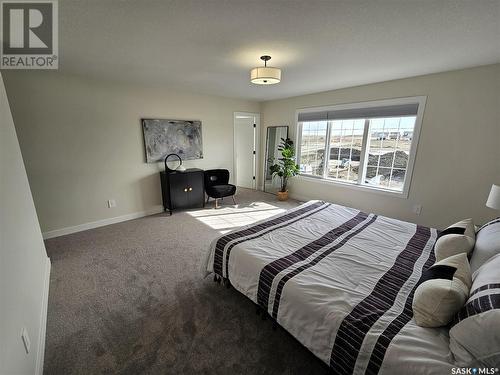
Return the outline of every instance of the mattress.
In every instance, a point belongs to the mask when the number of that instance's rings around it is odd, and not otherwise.
[[[413,321],[411,305],[414,291],[423,272],[435,262],[433,247],[438,233],[435,229],[372,214],[368,214],[355,209],[320,201],[310,201],[298,207],[263,221],[236,230],[216,238],[210,246],[203,268],[205,274],[213,273],[229,281],[231,285],[258,305],[337,374],[398,374],[403,373],[436,374],[451,373],[453,358],[449,348],[449,337],[447,328],[425,328],[417,326]]]

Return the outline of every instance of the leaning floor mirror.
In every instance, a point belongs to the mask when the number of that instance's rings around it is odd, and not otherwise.
[[[273,126],[267,128],[266,149],[265,169],[264,184],[264,191],[274,193],[278,191],[280,186],[278,177],[274,179],[270,171],[270,167],[277,162],[277,161],[281,156],[280,152],[278,148],[282,138],[285,139],[288,137],[288,126]]]

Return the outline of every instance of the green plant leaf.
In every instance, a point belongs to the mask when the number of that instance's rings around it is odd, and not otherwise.
[[[289,138],[281,138],[281,142],[277,149],[281,152],[282,157],[278,159],[277,163],[270,166],[270,171],[273,177],[276,176],[280,177],[281,187],[280,191],[284,192],[287,190],[287,186],[289,178],[294,176],[298,174],[300,170],[299,166],[295,160],[295,150],[293,146],[293,141]]]

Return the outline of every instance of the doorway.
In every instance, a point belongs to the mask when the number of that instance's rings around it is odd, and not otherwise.
[[[260,114],[256,113],[234,112],[234,181],[237,186],[246,188],[257,189],[257,183],[256,179],[257,173],[259,142],[260,118]]]

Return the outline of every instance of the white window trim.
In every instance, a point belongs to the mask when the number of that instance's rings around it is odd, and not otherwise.
[[[418,104],[418,108],[415,123],[414,132],[409,154],[409,161],[407,166],[404,186],[402,191],[394,191],[378,187],[360,184],[356,184],[304,174],[299,174],[299,179],[348,188],[355,190],[368,191],[401,198],[407,199],[409,195],[420,135],[423,117],[427,96],[416,96],[412,97],[408,97],[388,99],[372,101],[324,106],[297,109],[295,113],[296,147],[297,160],[300,160],[300,149],[302,133],[298,118],[300,113],[334,110],[340,110],[362,108],[380,107],[389,105]],[[364,133],[363,144],[365,150],[367,138]],[[361,160],[364,164],[367,160]]]

